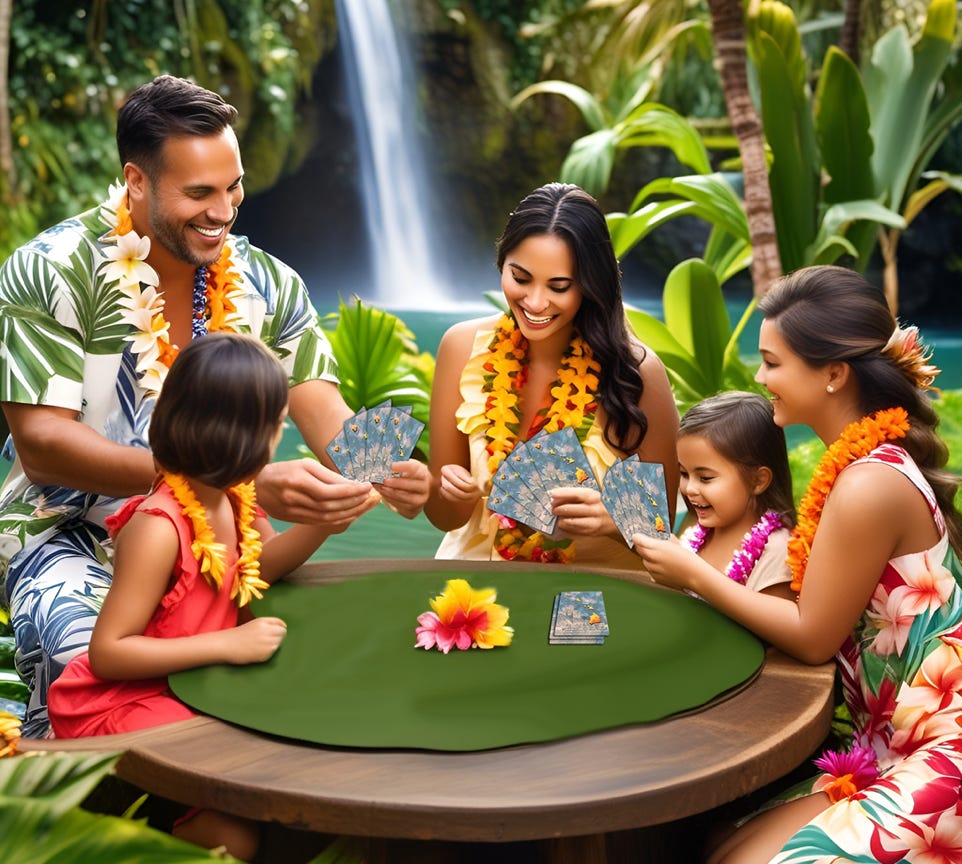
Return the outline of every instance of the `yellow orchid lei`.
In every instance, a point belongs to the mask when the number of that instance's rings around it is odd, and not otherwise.
[[[228,489],[240,538],[235,580],[230,594],[231,600],[236,598],[239,608],[247,605],[253,597],[262,598],[261,589],[269,588],[269,584],[261,579],[259,559],[262,545],[259,533],[253,526],[256,496],[253,482],[236,484]],[[161,470],[161,476],[170,488],[184,515],[190,519],[194,534],[191,550],[200,564],[200,570],[211,586],[218,590],[222,587],[225,570],[226,545],[216,541],[214,533],[207,520],[205,509],[196,497],[186,478],[181,475]]]
[[[511,315],[505,314],[499,319],[489,346],[489,358],[484,364],[482,392],[486,396],[484,414],[489,424],[485,432],[489,471],[493,474],[516,445],[521,434],[520,394],[527,377],[527,341]],[[540,431],[552,432],[571,426],[583,441],[593,421],[597,407],[596,394],[599,382],[600,364],[594,358],[590,347],[577,331],[563,356],[556,380],[549,389],[549,404],[540,410],[528,433],[528,438]],[[495,539],[495,547],[502,558],[566,563],[574,559],[575,550],[571,539],[554,540],[503,517],[499,517],[499,527]]]
[[[788,561],[793,577],[791,587],[794,592],[800,593],[812,544],[827,497],[842,470],[852,462],[867,455],[884,442],[904,438],[910,427],[907,413],[904,408],[897,407],[877,412],[845,427],[840,436],[825,452],[800,503],[796,524],[788,542]]]
[[[134,327],[134,333],[126,337],[137,355],[137,369],[144,387],[150,392],[159,393],[168,370],[180,349],[169,340],[169,324],[164,317],[165,296],[158,291],[159,275],[146,261],[150,248],[150,238],[138,236],[134,230],[127,203],[126,186],[111,187],[108,201],[101,205],[101,215],[112,228],[103,241],[110,244],[104,248],[105,260],[100,268],[107,282],[114,282],[122,295],[122,320]],[[233,331],[244,321],[234,302],[245,294],[238,286],[241,278],[232,261],[231,241],[228,237],[216,262],[198,271],[198,280],[205,279],[194,288],[204,287],[205,298],[202,309],[195,307],[193,324],[204,332]]]

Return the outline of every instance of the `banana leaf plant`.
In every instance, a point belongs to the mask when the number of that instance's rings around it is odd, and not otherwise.
[[[88,812],[79,806],[111,770],[120,754],[114,753],[65,753],[43,752],[0,759],[0,860],[25,864],[85,864],[95,861],[108,861],[114,864],[191,864],[213,860],[237,860],[198,847],[150,827],[130,814],[114,816]]]
[[[757,68],[764,129],[772,154],[770,180],[780,253],[785,271],[813,263],[830,263],[844,251],[857,259],[856,267],[863,270],[878,243],[886,263],[885,290],[893,310],[897,309],[896,245],[902,233],[926,203],[944,190],[958,188],[958,178],[941,174],[918,189],[926,164],[962,114],[962,83],[958,66],[949,66],[957,27],[954,0],[932,0],[921,36],[913,44],[904,25],[895,26],[877,41],[862,71],[838,48],[830,48],[823,62],[814,99],[807,89],[807,67],[793,11],[779,0],[761,0],[748,20],[750,53]]]
[[[426,460],[429,450],[428,420],[431,386],[434,370],[434,359],[428,352],[419,352],[412,332],[397,316],[355,298],[349,305],[341,298],[337,312],[326,316],[322,321],[338,364],[339,388],[346,403],[354,411],[390,400],[395,406],[411,406],[413,416],[426,425],[419,440],[415,453]]]
[[[720,392],[731,389],[761,391],[753,379],[753,370],[740,359],[738,340],[755,309],[755,300],[751,300],[733,331],[724,297],[715,270],[701,259],[690,259],[677,265],[668,275],[663,292],[664,321],[637,309],[627,309],[628,320],[637,337],[656,353],[665,365],[679,409],[682,413],[697,401]]]

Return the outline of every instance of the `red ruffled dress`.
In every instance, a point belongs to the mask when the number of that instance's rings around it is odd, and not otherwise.
[[[134,731],[194,717],[195,713],[171,693],[166,677],[143,680],[105,680],[93,675],[86,652],[73,659],[50,688],[48,702],[52,728],[56,738],[76,738]],[[120,511],[106,521],[112,537],[127,523],[135,511],[167,519],[174,525],[181,543],[174,571],[175,583],[165,595],[148,623],[144,635],[159,638],[174,638],[230,628],[237,625],[239,607],[229,596],[235,579],[237,553],[229,551],[222,587],[217,591],[200,573],[199,564],[192,551],[193,529],[168,485],[162,482],[149,496],[137,496],[129,500]]]

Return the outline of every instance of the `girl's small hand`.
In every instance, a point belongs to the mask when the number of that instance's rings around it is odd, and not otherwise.
[[[392,476],[387,478],[378,486],[386,506],[408,519],[413,518],[422,510],[430,492],[431,478],[427,466],[418,460],[411,460],[392,463]]]
[[[589,535],[594,536],[611,533],[617,530],[601,499],[600,493],[594,489],[578,487],[560,487],[550,490],[553,514],[557,517],[556,530],[568,535]]]
[[[480,487],[468,469],[459,464],[450,464],[441,466],[441,474],[439,491],[442,498],[448,501],[456,503],[473,503],[481,498],[482,492]]]
[[[231,635],[229,662],[235,665],[244,665],[266,661],[277,651],[286,635],[287,625],[282,619],[266,616],[253,619],[224,633]]]
[[[643,534],[636,534],[632,537],[633,549],[640,555],[649,574],[662,584],[679,589],[687,589],[691,587],[689,583],[690,565],[700,560],[694,552],[673,536],[666,540],[648,536]]]

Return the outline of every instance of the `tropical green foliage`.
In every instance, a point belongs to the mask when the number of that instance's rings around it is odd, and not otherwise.
[[[162,72],[193,77],[200,83],[226,95],[240,110],[239,127],[249,192],[272,184],[283,170],[298,162],[306,148],[298,119],[303,110],[313,70],[335,37],[333,0],[307,0],[295,4],[284,0],[197,0],[173,4],[158,0],[131,0],[125,3],[100,3],[17,3],[10,33],[9,90],[14,169],[12,178],[0,176],[0,198],[7,214],[0,222],[0,259],[39,230],[95,203],[120,172],[114,140],[115,109],[129,90]]]
[[[753,372],[739,357],[738,339],[755,307],[754,300],[749,305],[733,332],[719,282],[714,271],[701,260],[692,259],[675,266],[666,280],[663,297],[664,322],[640,310],[627,309],[628,321],[639,339],[654,351],[665,364],[677,403],[682,413],[695,402],[725,390],[759,390],[753,379]]]
[[[230,860],[156,830],[135,819],[87,812],[79,806],[112,769],[118,757],[117,753],[74,754],[50,752],[0,759],[0,860],[57,864],[87,864],[94,861],[108,861],[114,864],[189,864],[213,860]]]
[[[814,99],[808,88],[809,70],[793,11],[779,0],[763,0],[749,21],[749,48],[757,69],[764,131],[773,156],[770,179],[780,254],[785,271],[813,263],[828,263],[845,251],[857,259],[857,268],[864,269],[880,235],[896,239],[920,209],[918,205],[952,185],[952,178],[933,178],[926,188],[916,189],[924,168],[962,112],[959,70],[949,68],[956,28],[954,0],[932,0],[922,33],[913,43],[904,24],[896,26],[879,38],[862,72],[840,50],[831,47],[825,55]],[[947,74],[944,93],[939,87],[940,79]]]
[[[337,313],[326,316],[322,323],[327,331],[338,366],[339,389],[347,405],[355,411],[389,400],[396,406],[411,406],[413,416],[426,424],[416,451],[425,459],[429,451],[429,433],[427,428],[431,387],[434,370],[434,359],[430,354],[419,352],[412,333],[398,317],[355,298],[349,306],[341,299]]]

